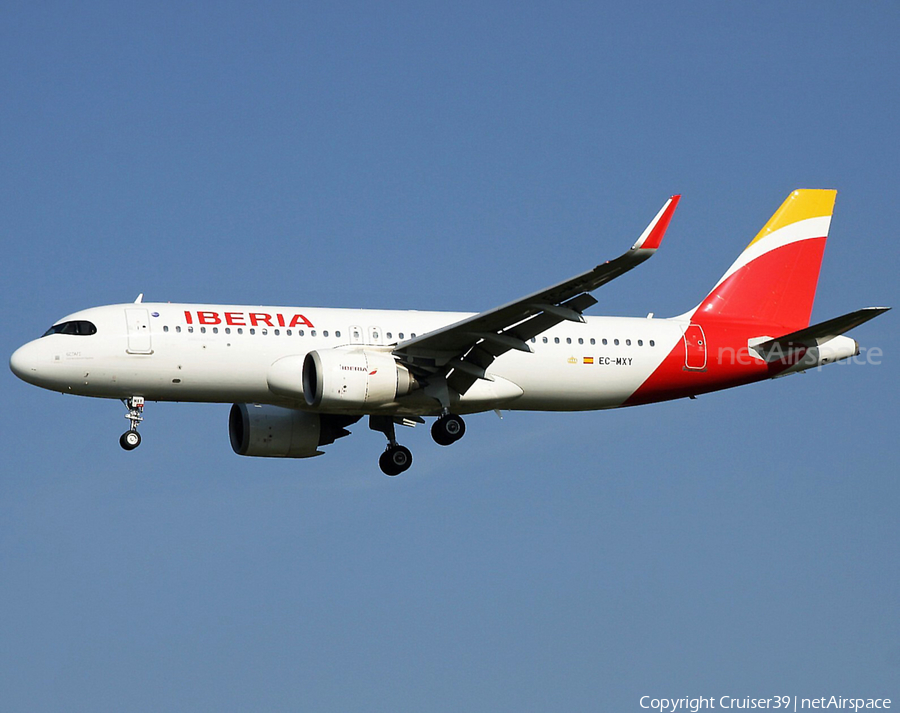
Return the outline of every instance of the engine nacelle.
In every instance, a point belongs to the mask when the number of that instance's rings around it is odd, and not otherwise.
[[[303,366],[305,355],[289,355],[276,360],[269,368],[266,376],[268,388],[272,393],[294,399],[303,399]]]
[[[236,454],[249,456],[300,458],[310,457],[323,454],[317,447],[333,443],[336,439],[349,434],[343,427],[357,419],[335,416],[326,416],[270,405],[248,404],[233,404],[229,418],[229,434],[232,447]]]
[[[397,362],[389,352],[354,348],[341,348],[332,350],[314,351],[306,355],[303,367],[303,396],[310,407],[339,410],[372,407],[388,404],[418,388],[418,382],[405,366]]]

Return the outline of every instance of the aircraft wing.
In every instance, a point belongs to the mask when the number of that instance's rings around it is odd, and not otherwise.
[[[462,394],[479,378],[487,378],[485,371],[495,358],[512,349],[530,352],[528,340],[565,320],[584,322],[581,312],[598,302],[589,293],[635,267],[653,255],[661,242],[680,198],[678,194],[669,198],[629,251],[584,273],[509,303],[398,344],[393,353],[412,370],[422,376],[439,375],[446,377],[449,387]]]

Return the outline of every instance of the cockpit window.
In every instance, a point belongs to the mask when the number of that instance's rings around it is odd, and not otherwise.
[[[72,321],[60,323],[52,326],[43,336],[47,336],[53,334],[61,334],[87,336],[95,334],[97,331],[96,326],[91,322],[83,320]]]

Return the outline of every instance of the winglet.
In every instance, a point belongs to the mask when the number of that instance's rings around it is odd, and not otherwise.
[[[642,249],[645,250],[656,250],[661,243],[681,196],[675,195],[668,199],[661,209],[632,247],[632,250]]]

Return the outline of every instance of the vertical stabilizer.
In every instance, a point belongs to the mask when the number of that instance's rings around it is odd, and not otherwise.
[[[834,190],[803,189],[793,191],[693,313],[693,320],[699,322],[721,319],[756,323],[781,327],[786,331],[801,329],[809,325],[822,257],[830,225],[836,194]]]

